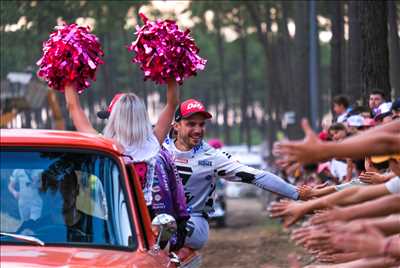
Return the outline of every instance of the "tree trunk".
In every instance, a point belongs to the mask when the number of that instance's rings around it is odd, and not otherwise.
[[[220,126],[218,122],[219,114],[220,114],[219,111],[220,97],[219,90],[213,90],[213,95],[214,101],[213,101],[216,108],[216,110],[215,115],[213,115],[215,118],[215,126],[214,124],[215,131],[215,135],[216,137],[220,137],[221,133]],[[214,88],[218,89],[219,84],[214,84],[213,87]]]
[[[361,99],[362,86],[361,81],[361,28],[359,16],[359,9],[360,1],[349,1],[348,6],[349,30],[348,50],[347,85],[347,95],[352,97],[351,102],[353,102],[356,100]]]
[[[294,99],[285,97],[292,93],[294,88],[293,83],[293,70],[292,55],[293,51],[292,46],[292,42],[287,25],[288,21],[287,11],[289,8],[288,2],[283,1],[281,10],[282,14],[282,18],[279,21],[279,28],[282,32],[280,33],[280,37],[278,41],[278,47],[280,51],[279,55],[280,55],[281,59],[280,70],[282,83],[285,89],[284,92],[284,96],[282,96],[286,101],[283,103],[285,110],[292,109],[294,104]]]
[[[279,29],[282,29],[282,43],[279,47],[282,49],[281,55],[284,62],[284,70],[280,71],[285,74],[283,82],[286,83],[286,89],[285,94],[287,95],[281,97],[286,99],[285,108],[286,108],[284,112],[293,111],[296,104],[296,101],[293,95],[295,91],[294,80],[294,72],[295,74],[293,63],[294,52],[293,45],[293,41],[289,33],[288,24],[288,17],[287,12],[290,7],[289,2],[283,0],[282,5],[282,18],[280,24]],[[291,139],[295,139],[296,134],[299,130],[299,123],[289,124],[288,123],[286,131],[287,136]],[[293,96],[293,97],[284,97],[286,96]]]
[[[343,7],[341,1],[330,1],[329,4],[331,16],[332,26],[331,52],[331,97],[338,95],[343,94],[343,82],[342,71],[343,67],[342,60],[342,55],[344,35],[344,31],[343,14],[342,9]]]
[[[268,120],[266,122],[265,115],[262,121],[260,129],[267,132],[262,133],[262,135],[266,135],[267,138],[268,148],[271,151],[274,139],[274,127],[272,115],[273,111],[272,91],[273,89],[272,84],[275,78],[272,72],[273,68],[272,61],[270,44],[267,38],[267,34],[262,28],[262,23],[259,12],[260,9],[258,4],[254,2],[246,2],[246,5],[253,20],[257,30],[257,36],[259,41],[263,48],[264,55],[265,75],[265,105],[262,106],[265,107],[265,112],[268,116]],[[267,6],[266,9],[267,10],[266,15],[268,21],[270,19],[269,6]],[[266,26],[270,27],[269,22]]]
[[[279,54],[280,49],[279,45],[279,37],[277,41],[276,34],[273,34],[272,27],[272,22],[277,22],[276,19],[272,20],[269,7],[267,10],[266,22],[267,24],[267,44],[264,48],[267,54],[267,58],[269,59],[266,63],[266,67],[268,74],[269,83],[270,87],[269,94],[270,101],[269,102],[270,107],[269,116],[269,120],[268,131],[267,135],[270,141],[270,145],[269,149],[272,150],[272,146],[275,141],[276,137],[276,133],[280,126],[281,119],[280,117],[282,113],[282,107],[286,101],[285,96],[288,96],[285,93],[287,89],[286,85],[284,81],[284,75],[279,71],[284,63],[283,64],[282,59]]]
[[[361,40],[361,66],[362,88],[362,93],[365,103],[369,93],[371,90],[378,89],[382,90],[386,96],[390,96],[391,86],[390,88],[389,71],[387,20],[387,2],[363,1],[360,4]]]
[[[221,30],[221,22],[220,13],[216,11],[215,18],[215,25],[217,33],[217,49],[219,56],[219,60],[220,82],[220,86],[222,94],[223,104],[223,114],[224,122],[223,126],[224,132],[224,141],[227,145],[231,143],[230,130],[228,123],[228,114],[229,104],[228,95],[225,83],[226,77],[224,63],[225,65],[225,57],[223,43],[224,42],[223,37]]]
[[[43,108],[37,108],[35,109],[34,110],[34,121],[36,122],[38,130],[39,129],[40,129],[44,128],[44,124],[42,119],[41,116],[41,109]]]
[[[248,76],[247,53],[247,42],[246,37],[247,39],[246,31],[243,27],[243,25],[239,25],[238,31],[240,34],[240,50],[241,58],[242,80],[241,97],[240,101],[241,115],[240,136],[239,134],[242,143],[243,139],[249,147],[251,145],[250,136],[251,135],[250,131],[249,120],[247,115],[247,111],[249,100],[248,96],[250,92],[249,93],[248,86]]]
[[[301,138],[303,134],[300,128],[300,122],[302,118],[309,118],[309,109],[310,105],[309,90],[309,45],[310,47],[309,38],[309,10],[307,2],[302,2],[295,2],[295,22],[296,26],[295,41],[295,80],[296,86],[295,91],[292,97],[296,100],[295,105],[297,130],[295,133],[295,138]]]
[[[389,52],[390,74],[390,82],[395,94],[395,97],[399,97],[400,95],[400,48],[398,30],[399,32],[397,21],[397,12],[396,5],[395,1],[387,1],[388,9],[389,31]]]
[[[102,85],[103,91],[105,94],[103,95],[106,100],[106,102],[110,102],[112,97],[112,90],[113,90],[109,67],[111,65],[109,64],[103,64],[100,68],[102,76],[103,81]],[[99,38],[100,39],[103,46],[104,51],[107,51],[109,44],[109,39],[105,36],[107,35],[100,35]],[[108,63],[108,59],[106,59],[107,56],[105,55],[103,60]]]

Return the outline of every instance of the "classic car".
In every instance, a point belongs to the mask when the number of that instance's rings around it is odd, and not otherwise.
[[[158,243],[162,237],[168,239],[168,232],[173,233],[174,218],[163,213],[155,218],[152,223],[143,196],[139,181],[133,166],[124,164],[122,151],[110,140],[100,136],[76,132],[66,131],[22,129],[1,129],[0,218],[0,239],[1,267],[158,267],[199,267],[201,260],[200,254],[184,247],[176,254],[160,248]]]

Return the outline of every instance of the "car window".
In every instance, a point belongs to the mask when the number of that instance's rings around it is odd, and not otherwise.
[[[33,236],[46,243],[80,243],[92,245],[111,246],[119,246],[136,248],[137,243],[127,203],[119,166],[111,157],[95,152],[63,152],[2,150],[1,154],[0,225],[1,232]],[[14,241],[10,236],[2,236],[1,241]]]

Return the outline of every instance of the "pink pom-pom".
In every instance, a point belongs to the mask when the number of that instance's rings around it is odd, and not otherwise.
[[[196,74],[196,70],[203,70],[207,61],[198,55],[199,49],[196,45],[193,38],[189,35],[190,31],[186,30],[185,32],[181,31],[173,20],[163,20],[150,21],[144,15],[140,13],[142,19],[144,24],[141,28],[137,27],[135,34],[138,38],[128,47],[129,51],[134,51],[136,54],[132,61],[139,64],[140,68],[144,71],[145,80],[150,79],[154,81],[158,84],[162,84],[171,78],[175,79],[177,83],[182,84],[185,79]]]
[[[71,25],[56,26],[54,32],[50,34],[50,39],[43,43],[43,57],[36,63],[39,67],[37,75],[43,78],[47,82],[49,87],[63,92],[66,85],[72,82],[79,94],[91,85],[89,79],[96,80],[95,74],[98,66],[104,63],[101,58],[104,55],[97,37],[90,33],[90,28],[77,26],[76,24],[69,24]]]

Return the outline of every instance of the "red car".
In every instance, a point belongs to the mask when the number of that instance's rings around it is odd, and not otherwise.
[[[159,220],[152,226],[141,188],[133,166],[124,164],[122,151],[110,140],[99,136],[75,132],[43,130],[13,129],[1,129],[1,143],[0,237],[1,267],[170,267],[199,267],[201,257],[195,252],[185,248],[180,251],[178,255],[169,254],[167,250],[159,250],[155,230],[161,224],[171,224]],[[165,236],[165,225],[159,234]]]

